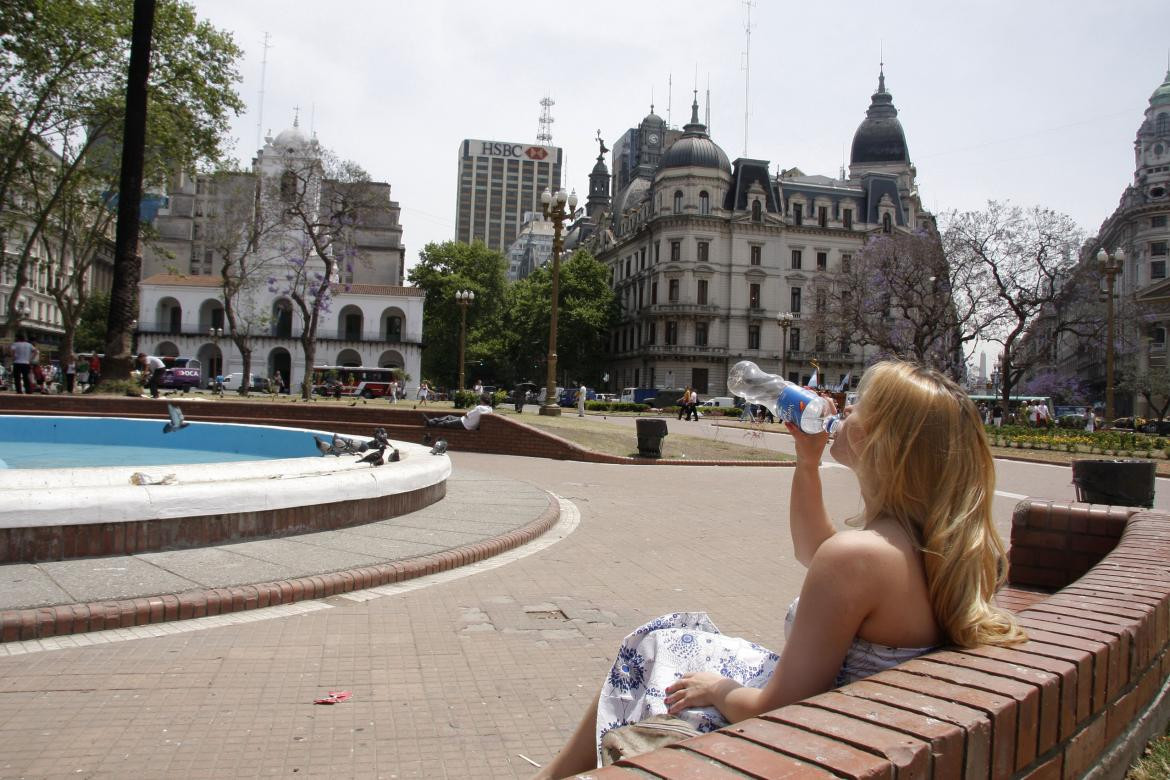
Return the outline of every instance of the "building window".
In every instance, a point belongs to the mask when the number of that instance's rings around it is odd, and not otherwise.
[[[631,258],[627,257],[625,264],[625,274],[624,278],[628,278],[631,274]]]
[[[699,196],[700,214],[703,215],[710,215],[710,205],[709,196],[706,191],[702,191]]]
[[[709,258],[709,242],[703,241],[699,241],[697,244],[697,260],[701,262],[706,262]]]
[[[652,322],[648,324],[647,339],[647,344],[652,345],[656,344],[656,323]]]
[[[792,205],[793,221],[794,225],[799,226],[803,225],[803,205],[799,203],[795,203]]]
[[[1155,134],[1162,135],[1170,132],[1170,115],[1164,112],[1157,115],[1155,126]]]
[[[657,264],[660,260],[660,241],[656,241],[654,245],[654,257],[653,262]]]
[[[665,328],[665,345],[677,345],[677,335],[678,329],[677,322],[673,321],[667,321]]]
[[[1150,223],[1151,228],[1163,228],[1167,226],[1167,216],[1165,215],[1152,216]]]
[[[818,225],[821,227],[827,227],[828,215],[828,209],[824,206],[817,207],[817,213]]]
[[[801,313],[801,287],[791,287],[790,302],[790,311],[795,314]]]
[[[842,273],[847,274],[851,273],[851,267],[852,255],[847,253],[841,255],[841,269]]]
[[[681,214],[683,209],[683,193],[680,191],[675,191],[673,199],[673,210],[675,214]]]
[[[750,325],[748,328],[748,341],[747,348],[750,349],[756,350],[760,349],[760,325]]]
[[[796,249],[791,251],[791,269],[796,270],[800,270],[802,267],[802,250]]]
[[[708,302],[708,281],[705,279],[699,279],[697,282],[697,303],[701,305],[706,305]]]
[[[826,350],[826,342],[824,333],[822,331],[818,331],[815,335],[814,342],[815,351],[822,352]]]
[[[892,220],[890,215],[891,214],[887,213],[882,216],[882,228],[883,232],[888,234],[892,233]]]
[[[1157,260],[1150,263],[1150,274],[1151,280],[1163,279],[1166,278],[1166,260]]]
[[[651,305],[658,304],[658,282],[653,280],[651,287]]]
[[[757,308],[761,308],[760,284],[756,283],[752,283],[749,287],[749,307],[754,309]]]
[[[696,346],[706,346],[708,338],[708,324],[704,322],[700,322],[695,324],[695,333],[694,342]]]
[[[824,290],[818,290],[816,293],[816,312],[820,314],[825,312],[827,308],[827,292]]]
[[[669,279],[668,302],[677,302],[679,299],[680,279]]]
[[[761,265],[762,259],[762,247],[757,245],[750,246],[750,265],[757,266]]]
[[[789,334],[789,351],[800,351],[801,347],[801,333],[800,328],[795,327],[790,329]]]
[[[817,252],[816,257],[816,261],[817,269],[822,271],[827,270],[827,262],[828,252]]]
[[[1166,241],[1158,241],[1156,242],[1151,242],[1150,247],[1150,256],[1167,256],[1167,247],[1168,245]]]
[[[1150,339],[1152,347],[1158,350],[1164,350],[1166,346],[1166,329],[1162,326],[1154,326],[1151,331]]]
[[[846,229],[852,229],[853,223],[853,209],[843,209],[843,227]]]
[[[280,190],[280,197],[283,202],[291,202],[295,199],[297,188],[297,178],[295,173],[291,170],[287,170],[281,175]]]
[[[387,341],[396,342],[401,341],[402,331],[402,318],[397,316],[387,317],[386,324],[387,331],[386,336]]]
[[[758,222],[762,221],[762,206],[759,200],[757,199],[753,201],[751,212],[753,221]]]
[[[671,241],[671,246],[670,259],[673,261],[677,261],[681,259],[681,241]]]
[[[704,368],[694,368],[692,371],[692,377],[691,386],[696,392],[704,394],[708,392],[708,369]]]

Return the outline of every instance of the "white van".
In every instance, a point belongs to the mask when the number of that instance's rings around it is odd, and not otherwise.
[[[240,387],[243,380],[243,372],[233,372],[223,377],[223,386],[224,390],[236,390]],[[267,391],[267,380],[263,377],[251,373],[251,391]]]
[[[734,399],[730,397],[713,397],[704,401],[699,404],[700,407],[707,407],[728,408],[734,406]]]

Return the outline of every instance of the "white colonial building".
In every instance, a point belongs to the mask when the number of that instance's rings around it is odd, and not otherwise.
[[[140,295],[140,313],[136,331],[139,350],[163,356],[198,357],[205,379],[242,370],[242,356],[233,340],[225,310],[222,278],[225,225],[251,213],[254,192],[262,198],[285,199],[289,179],[307,170],[318,170],[322,151],[315,137],[309,138],[295,125],[271,138],[253,161],[252,172],[225,176],[178,177],[168,191],[168,203],[155,220],[156,239],[147,245]],[[390,199],[390,184],[362,181],[361,220],[347,235],[345,259],[338,259],[328,301],[318,316],[315,365],[401,367],[412,384],[420,379],[424,291],[403,285],[405,259],[398,203]],[[299,308],[293,304],[284,281],[289,273],[290,246],[304,245],[304,239],[288,227],[266,233],[249,257],[253,267],[261,269],[234,300],[238,324],[252,350],[252,374],[271,377],[279,370],[287,388],[299,386],[307,371],[300,337],[304,328]],[[312,209],[328,213],[330,196],[353,186],[322,178],[294,185],[313,195]],[[324,264],[310,252],[306,262],[311,271],[324,272]]]
[[[767,160],[740,158],[731,163],[699,120],[697,96],[681,135],[652,112],[620,139],[612,162],[617,172],[612,204],[608,198],[609,178],[601,155],[592,172],[584,231],[596,255],[610,267],[613,287],[621,304],[621,321],[610,339],[610,386],[693,387],[703,394],[725,395],[728,368],[741,359],[750,359],[769,372],[786,373],[791,380],[806,381],[816,365],[821,385],[838,385],[849,376],[856,383],[868,355],[862,348],[817,331],[807,316],[825,303],[816,295],[819,281],[847,266],[872,234],[921,229],[934,222],[920,201],[904,134],[882,73],[866,116],[854,135],[849,171],[836,177],[807,175],[794,168],[773,174]],[[785,344],[778,316],[782,314],[793,315]]]

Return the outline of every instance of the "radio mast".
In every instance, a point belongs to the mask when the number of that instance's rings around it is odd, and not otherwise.
[[[750,52],[751,22],[751,11],[754,5],[753,0],[742,0],[746,8],[745,39],[744,63],[743,68],[745,75],[745,106],[744,149],[743,156],[748,157],[748,136],[750,97]]]
[[[553,140],[551,128],[554,121],[555,121],[551,114],[551,107],[556,103],[551,97],[546,95],[540,102],[542,109],[539,121],[537,139],[537,144],[547,145],[551,145]]]
[[[270,47],[270,34],[265,32],[262,46],[263,52],[258,104],[257,134],[256,145],[257,150],[262,149],[262,122],[266,74],[267,52]]]

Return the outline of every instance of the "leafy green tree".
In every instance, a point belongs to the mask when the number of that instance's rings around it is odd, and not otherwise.
[[[618,318],[618,303],[609,283],[609,270],[586,250],[577,250],[560,266],[557,348],[558,380],[582,381],[592,385],[599,384],[605,361],[605,352],[609,335]],[[551,270],[546,264],[509,288],[502,326],[496,333],[497,348],[517,373],[517,379],[527,379],[544,386],[550,325]]]
[[[93,293],[85,301],[80,312],[74,338],[74,349],[78,352],[99,352],[103,350],[105,345],[106,325],[108,317],[109,297],[107,293]]]
[[[59,225],[75,219],[81,187],[98,194],[116,191],[120,167],[127,65],[129,58],[132,4],[120,0],[11,0],[0,5],[0,134],[0,203],[7,204],[0,222],[0,245],[14,227],[28,234],[19,251],[4,258],[14,284],[0,329],[9,332],[20,324],[16,303],[21,289],[30,281],[35,248],[58,238]],[[229,35],[196,18],[193,6],[178,0],[159,0],[154,17],[151,66],[149,78],[144,182],[161,186],[175,169],[189,170],[220,157],[229,119],[244,107],[234,88],[239,77],[235,66],[242,54]],[[108,218],[98,209],[89,208],[91,223]],[[69,300],[83,298],[64,287],[60,293]],[[92,232],[76,227],[76,235]]]
[[[473,364],[483,363],[482,370],[486,377],[501,382],[508,381],[511,369],[506,361],[500,361],[498,338],[507,287],[505,257],[500,253],[489,249],[480,241],[472,244],[451,241],[438,244],[430,243],[420,252],[420,261],[409,272],[408,281],[426,292],[423,327],[424,351],[420,378],[456,386],[459,357],[460,311],[454,295],[458,290],[471,290],[475,295],[474,301],[467,309],[466,361]]]

